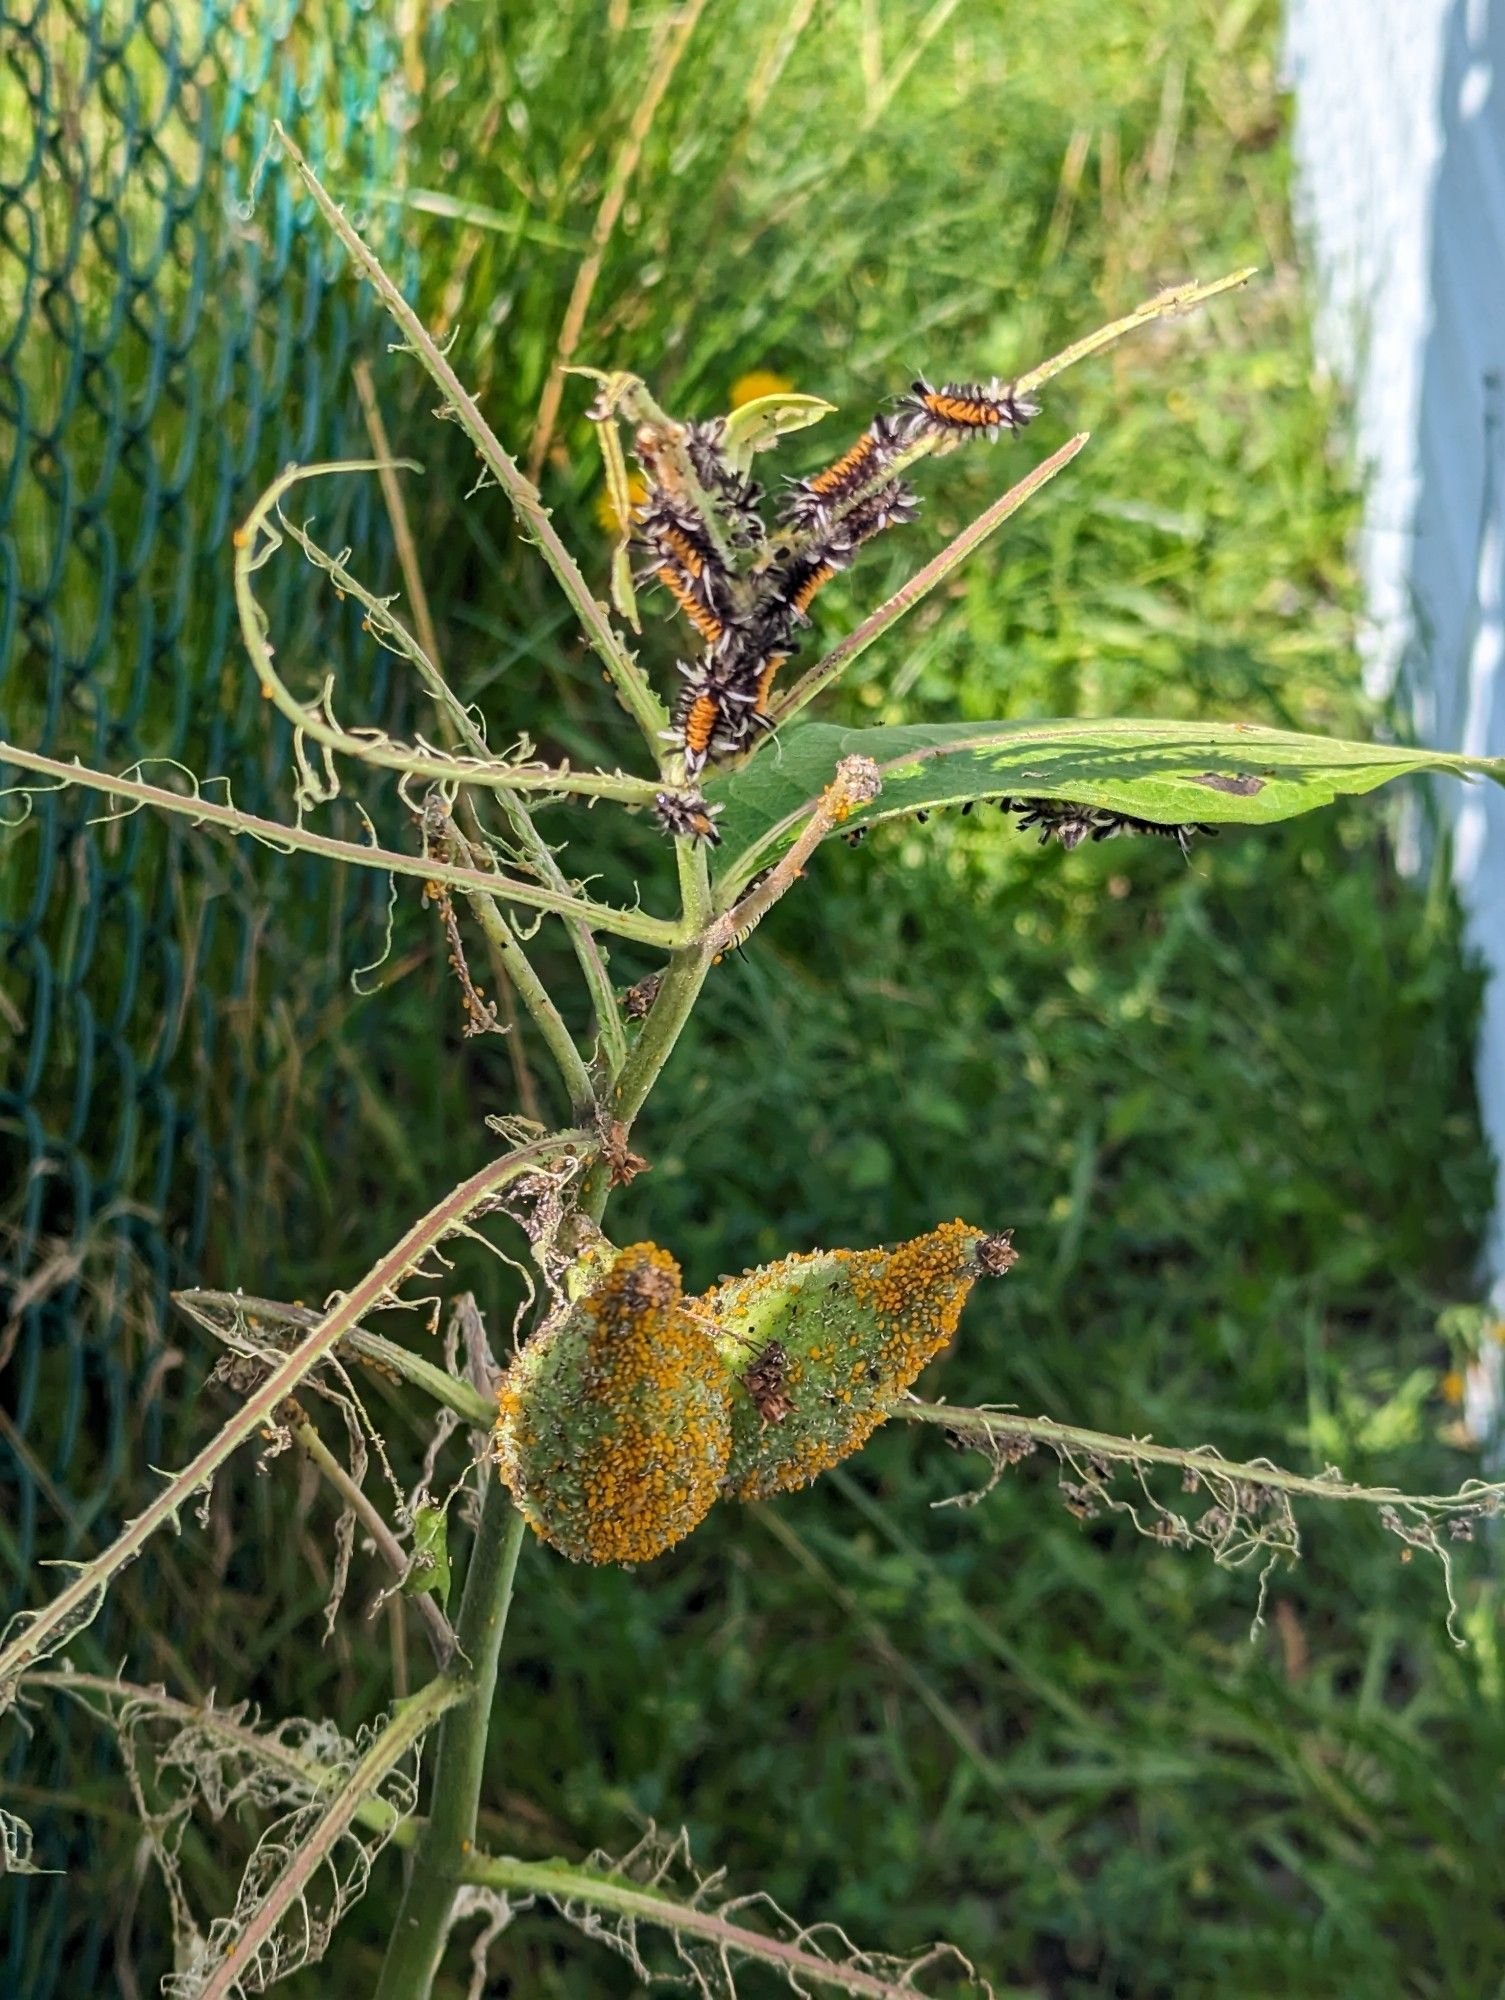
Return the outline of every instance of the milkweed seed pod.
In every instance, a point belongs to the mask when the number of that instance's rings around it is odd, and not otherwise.
[[[717,1496],[730,1451],[730,1377],[707,1330],[684,1309],[679,1267],[669,1254],[650,1243],[621,1249],[604,1275],[559,1322],[540,1333],[517,1355],[502,1382],[494,1441],[498,1471],[535,1533],[572,1561],[629,1564],[649,1561],[693,1531]]]
[[[724,1282],[689,1306],[713,1322],[725,1365],[738,1379],[732,1394],[731,1449],[722,1486],[733,1497],[749,1501],[802,1486],[859,1448],[886,1419],[925,1365],[950,1342],[972,1285],[980,1275],[1004,1275],[1017,1258],[1008,1232],[991,1235],[957,1220],[890,1250],[834,1251],[795,1256]]]

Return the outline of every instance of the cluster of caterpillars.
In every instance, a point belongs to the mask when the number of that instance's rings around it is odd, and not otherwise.
[[[1039,844],[1044,847],[1054,839],[1069,852],[1089,839],[1096,844],[1121,835],[1139,835],[1172,839],[1184,859],[1188,857],[1192,839],[1199,835],[1215,839],[1219,829],[1215,825],[1197,822],[1161,823],[1070,800],[1001,796],[995,799],[965,802],[960,809],[963,815],[970,814],[975,803],[994,804],[1006,815],[1016,815],[1018,831],[1039,829]],[[868,830],[864,824],[843,835],[849,845],[859,845]],[[926,823],[930,811],[921,808],[912,815],[918,824]]]
[[[919,504],[903,478],[901,459],[925,438],[944,444],[1019,432],[1036,412],[1036,403],[1002,383],[934,387],[920,379],[892,414],[881,413],[845,454],[809,479],[792,481],[771,525],[764,517],[762,489],[731,462],[721,420],[681,427],[643,426],[633,447],[647,482],[647,496],[635,512],[633,536],[649,557],[639,581],[658,583],[703,643],[697,658],[678,664],[683,681],[668,737],[681,752],[687,788],[659,792],[654,808],[669,835],[717,842],[716,812],[700,795],[696,782],[707,767],[745,750],[760,731],[772,728],[776,679],[797,650],[816,595],[879,533],[914,519]]]

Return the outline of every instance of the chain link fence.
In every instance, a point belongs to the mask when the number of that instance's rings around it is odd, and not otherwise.
[[[273,118],[287,119],[343,200],[399,178],[404,54],[387,10],[349,0],[267,9],[143,0],[14,0],[0,22],[0,736],[115,771],[149,758],[148,776],[232,774],[240,804],[280,815],[273,787],[288,758],[243,661],[231,587],[230,532],[282,463],[371,454],[348,366],[353,348],[385,356],[374,304],[343,284],[328,234],[279,169],[262,173]],[[11,1609],[34,1593],[35,1564],[96,1548],[172,1449],[168,1289],[201,1270],[205,1242],[270,1228],[292,1183],[257,1141],[279,1116],[307,1040],[301,1023],[351,1005],[339,945],[383,921],[387,885],[376,875],[344,883],[291,857],[269,868],[158,815],[113,816],[98,795],[42,792],[0,862],[0,1596]],[[65,1990],[94,1991],[110,1918],[82,1940],[65,1932],[62,1876],[0,1883],[0,1992],[35,1995]],[[270,615],[311,656],[358,674],[367,713],[386,714],[390,693],[354,614],[307,568],[284,562],[271,582]],[[390,543],[374,480],[340,485],[335,533],[360,547],[366,577],[385,583]],[[49,1789],[77,1792],[103,1743],[58,1741],[52,1773],[15,1731],[5,1750],[13,1779],[26,1754],[29,1814]],[[109,1657],[108,1614],[90,1635]]]

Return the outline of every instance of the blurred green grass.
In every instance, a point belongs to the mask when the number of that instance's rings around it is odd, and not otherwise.
[[[890,1950],[950,1937],[1008,1994],[1470,1996],[1496,1990],[1504,1734],[1495,1584],[1484,1561],[1460,1575],[1469,1653],[1449,1643],[1438,1576],[1361,1517],[1306,1511],[1307,1559],[1272,1582],[1269,1623],[1250,1641],[1256,1581],[1065,1512],[1038,1458],[972,1511],[931,1510],[983,1472],[895,1425],[837,1482],[780,1503],[776,1516],[830,1576],[824,1586],[754,1512],[724,1509],[686,1546],[639,1575],[581,1573],[528,1550],[492,1747],[489,1838],[522,1853],[629,1847],[645,1818],[689,1826],[701,1864]],[[654,1169],[622,1197],[614,1231],[672,1245],[693,1283],[795,1247],[896,1238],[956,1213],[1018,1230],[1020,1269],[973,1308],[931,1391],[1424,1488],[1458,1483],[1475,1465],[1443,1442],[1441,1309],[1467,1296],[1491,1181],[1468,1078],[1478,987],[1446,888],[1398,876],[1380,804],[1175,853],[1153,843],[1044,855],[982,813],[834,847],[716,982],[639,1129]],[[922,522],[821,599],[833,635],[1061,435],[1090,427],[1091,449],[925,612],[864,658],[830,711],[858,719],[1194,712],[1360,732],[1350,474],[1334,438],[1342,410],[1315,370],[1289,207],[1273,5],[1145,0],[974,9],[839,0],[810,14],[754,126],[746,108],[805,7],[710,0],[650,137],[594,295],[580,359],[637,368],[684,415],[712,414],[747,370],[770,367],[842,406],[786,469],[815,462],[911,376],[1011,372],[1173,280],[1259,262],[1257,287],[1065,376],[1026,443],[931,469]],[[511,218],[507,231],[407,214],[422,254],[425,304],[506,439],[525,441],[613,152],[642,85],[654,10],[565,5],[435,12],[409,52],[423,76],[406,180]],[[218,1241],[217,1275],[312,1297],[349,1280],[516,1097],[506,1050],[464,1043],[426,917],[404,913],[385,990],[300,1032],[243,1136],[282,1198]],[[625,755],[623,729],[541,570],[492,498],[461,507],[469,467],[419,391],[392,430],[430,469],[413,498],[447,664],[502,740],[519,725],[576,756]],[[244,1472],[220,1488],[213,1581],[176,1545],[157,1558],[198,1619],[173,1636],[187,1673],[283,1711],[367,1714],[385,1698],[385,1628],[349,1621],[326,1654],[312,1651],[328,1514],[286,1532],[293,1482]],[[497,1944],[497,1989],[578,1996],[636,1990],[626,1967],[536,1914]],[[542,478],[559,524],[605,570],[597,465],[577,383]],[[589,815],[571,857],[612,892],[666,863],[653,835]],[[390,1902],[362,1904],[332,1961],[349,1991],[368,1978]],[[462,1263],[504,1328],[504,1283]],[[221,1857],[191,1859],[224,1908]]]

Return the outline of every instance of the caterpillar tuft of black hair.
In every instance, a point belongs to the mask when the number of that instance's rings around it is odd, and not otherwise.
[[[843,535],[854,549],[890,527],[909,524],[918,516],[920,502],[914,492],[899,478],[889,482],[858,502],[843,518],[841,525]]]
[[[763,496],[761,486],[735,469],[724,451],[725,419],[718,418],[688,425],[684,437],[685,450],[699,482],[721,513],[730,542],[746,551],[761,546],[767,535],[760,509]]]

